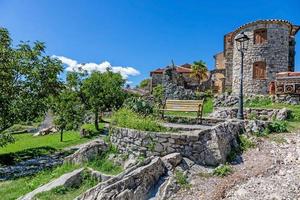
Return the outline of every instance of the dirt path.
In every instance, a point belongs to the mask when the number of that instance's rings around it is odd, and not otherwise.
[[[300,200],[300,134],[298,130],[298,133],[294,133],[275,135],[267,139],[259,139],[257,147],[248,151],[242,155],[243,162],[241,164],[233,165],[234,170],[233,174],[224,178],[214,177],[210,177],[196,176],[191,179],[192,188],[188,190],[178,192],[173,198],[177,200],[180,199],[190,200],[201,199],[210,199],[247,200],[251,199],[255,200],[272,199],[293,199]]]

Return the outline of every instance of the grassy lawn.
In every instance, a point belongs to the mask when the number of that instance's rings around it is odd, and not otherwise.
[[[213,112],[213,99],[211,98],[207,98],[203,106],[203,116],[207,116],[209,113]],[[175,116],[184,117],[196,117],[197,115],[197,113],[195,112],[179,112],[167,111],[166,110],[165,115]]]
[[[78,131],[65,131],[63,137],[63,142],[60,142],[60,133],[51,134],[43,136],[34,136],[30,133],[22,134],[14,134],[13,136],[15,139],[15,143],[9,144],[7,146],[0,148],[0,165],[6,165],[13,164],[16,162],[32,158],[36,156],[47,155],[53,153],[66,147],[84,143],[91,140],[94,137],[88,138],[81,138]],[[105,125],[101,124],[101,129]]]
[[[47,183],[52,180],[66,173],[74,170],[78,168],[79,168],[79,166],[71,165],[64,164],[64,165],[58,167],[52,170],[46,170],[37,174],[37,175],[32,176],[3,182],[0,182],[0,191],[1,199],[10,200],[16,199],[21,196],[33,190],[42,185]]]

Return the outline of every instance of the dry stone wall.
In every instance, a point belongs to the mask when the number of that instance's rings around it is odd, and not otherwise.
[[[226,162],[226,158],[232,149],[238,146],[236,138],[239,133],[243,130],[242,123],[237,121],[226,121],[228,122],[221,123],[206,130],[199,130],[188,132],[166,133],[150,132],[114,127],[111,128],[111,142],[117,146],[120,151],[134,154],[137,156],[143,156],[148,157],[153,155],[158,156],[164,156],[168,154],[177,152],[198,164],[207,165],[217,165]]]

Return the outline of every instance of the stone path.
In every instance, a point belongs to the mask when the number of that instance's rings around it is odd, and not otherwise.
[[[69,173],[67,173],[52,181],[38,188],[27,194],[22,197],[19,198],[19,200],[30,200],[37,194],[42,192],[49,191],[54,188],[60,186],[69,186],[77,184],[80,184],[80,180],[81,181],[79,177],[82,172],[85,169],[83,168],[79,168],[81,169],[77,169]]]
[[[241,164],[233,165],[234,173],[224,178],[214,177],[215,176],[208,177],[201,175],[191,177],[192,188],[188,190],[182,190],[176,194],[171,198],[176,200],[183,199],[187,200],[202,199],[211,199],[242,200],[287,199],[293,199],[300,200],[300,132],[294,133],[272,135],[269,139],[262,138],[258,138],[259,143],[255,149],[248,150],[242,157]]]

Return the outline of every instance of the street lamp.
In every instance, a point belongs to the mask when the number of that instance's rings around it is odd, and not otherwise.
[[[247,50],[248,41],[251,39],[243,32],[241,32],[235,37],[236,45],[236,46],[238,50],[241,54],[241,61],[240,78],[240,84],[239,101],[239,106],[238,111],[237,118],[242,120],[244,119],[243,108],[243,67],[244,51]]]

